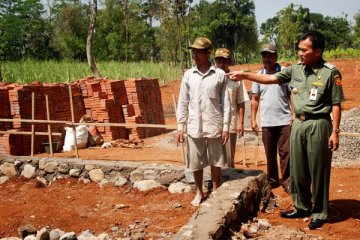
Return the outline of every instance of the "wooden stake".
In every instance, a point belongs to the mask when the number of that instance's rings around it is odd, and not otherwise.
[[[53,151],[52,138],[52,134],[51,125],[49,124],[47,124],[48,130],[49,147],[50,149],[50,156],[53,157]],[[47,120],[50,120],[49,105],[48,99],[48,95],[45,95],[46,104],[46,108]]]
[[[242,139],[242,145],[243,159],[243,167],[246,167],[246,153],[245,142],[245,138],[243,134]]]
[[[258,166],[259,148],[259,134],[260,133],[256,132],[255,139],[255,166]]]
[[[71,113],[72,123],[76,122],[75,121],[74,113],[73,102],[72,93],[71,84],[69,84],[68,87],[69,87],[69,91],[70,105]],[[76,154],[76,158],[79,159],[78,149],[77,147],[76,132],[76,128],[73,124],[72,128],[73,128],[74,145],[75,150]]]
[[[31,157],[35,156],[34,155],[34,148],[35,132],[35,126],[33,122],[31,125]],[[32,120],[36,119],[35,118],[35,94],[36,93],[32,92]]]
[[[186,164],[186,155],[185,151],[184,142],[179,143],[181,144],[182,152],[183,162],[185,166]],[[177,103],[175,94],[172,94],[172,97],[174,109],[175,116],[176,116],[177,108]]]

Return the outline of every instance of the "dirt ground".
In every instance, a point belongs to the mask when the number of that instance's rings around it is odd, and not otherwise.
[[[166,189],[161,188],[146,192],[140,192],[128,186],[117,188],[113,186],[100,187],[94,183],[79,183],[74,179],[61,180],[54,182],[48,187],[42,187],[33,180],[27,180],[16,178],[8,181],[0,186],[0,238],[18,236],[17,229],[26,224],[32,224],[37,230],[48,225],[51,229],[58,228],[67,232],[73,231],[78,234],[85,230],[90,229],[97,235],[103,232],[110,234],[113,238],[122,237],[138,229],[144,229],[148,234],[145,239],[153,239],[166,238],[166,233],[175,233],[184,225],[196,209],[189,204],[195,192],[171,195]],[[311,231],[305,228],[309,224],[302,219],[298,220],[283,219],[279,217],[279,211],[292,208],[291,198],[280,188],[274,189],[274,193],[277,198],[278,207],[272,211],[264,213],[259,213],[258,217],[268,219],[273,226],[283,225],[300,229],[305,232],[321,236],[327,239],[360,239],[360,187],[357,183],[360,178],[360,166],[349,168],[333,168],[331,177],[330,206],[329,222],[320,229]],[[79,149],[79,156],[83,159],[98,159],[120,161],[134,161],[164,163],[183,165],[182,147],[176,145],[173,132],[145,140],[145,147],[141,149],[114,148],[106,149]],[[360,76],[360,59],[355,60],[338,60],[330,61],[340,69],[343,77],[343,84],[346,100],[343,106],[345,110],[360,106],[360,87],[356,84]],[[245,152],[241,146],[237,148],[236,161],[236,168],[257,169],[266,170],[266,163],[262,146],[260,149],[258,166],[255,166],[255,147],[251,144],[246,144]],[[173,101],[172,94],[178,97],[179,87],[179,80],[161,88],[163,104],[167,118],[166,124],[176,124],[173,115]],[[256,72],[261,65],[234,66],[234,69],[249,69]],[[67,153],[56,153],[54,157],[76,157],[73,152]],[[250,89],[251,82],[246,82],[247,89]],[[125,208],[118,208],[119,204],[124,204]],[[246,166],[242,161],[245,154]],[[48,156],[46,153],[38,156]],[[180,208],[173,207],[180,204]]]

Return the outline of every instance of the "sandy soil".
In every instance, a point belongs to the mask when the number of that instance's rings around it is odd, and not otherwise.
[[[124,237],[125,232],[130,232],[134,225],[141,227],[148,233],[147,238],[160,239],[160,234],[175,233],[183,225],[196,209],[189,205],[194,193],[170,195],[166,189],[158,189],[143,193],[128,186],[120,188],[110,186],[100,187],[93,183],[88,184],[80,183],[73,179],[63,180],[55,182],[49,187],[45,188],[38,185],[34,179],[30,181],[18,178],[11,180],[0,186],[0,238],[14,236],[18,236],[17,228],[26,224],[31,224],[38,229],[45,226],[52,228],[59,228],[65,231],[74,231],[78,234],[85,230],[90,229],[96,234],[107,232],[113,237]],[[360,165],[352,168],[333,168],[331,178],[330,211],[329,222],[320,230],[311,231],[306,229],[308,223],[301,220],[291,220],[279,218],[279,211],[291,208],[292,201],[288,195],[279,188],[273,191],[278,198],[279,207],[270,213],[259,213],[259,218],[267,218],[272,225],[283,225],[298,228],[310,233],[322,236],[326,239],[360,239],[360,186],[356,183],[360,176]],[[108,149],[91,149],[79,150],[80,158],[87,159],[122,160],[167,163],[183,165],[182,148],[176,145],[172,132],[159,136],[145,140],[145,147],[141,149],[112,148]],[[360,88],[357,83],[360,76],[360,60],[337,60],[331,61],[342,71],[345,95],[347,99],[343,105],[345,110],[360,106]],[[266,170],[266,163],[263,151],[260,146],[258,166],[255,166],[255,147],[251,144],[247,144],[245,151],[241,146],[237,148],[236,163],[237,168],[259,169]],[[175,120],[171,117],[173,106],[172,94],[178,95],[179,89],[179,80],[161,88],[164,108],[167,115],[166,124],[174,124]],[[254,71],[258,70],[260,65],[235,66],[234,69],[250,69]],[[75,153],[56,153],[55,157],[75,157]],[[128,207],[121,209],[115,208],[119,204],[124,204]],[[183,207],[177,208],[172,206],[177,202]],[[244,152],[247,164],[243,165]],[[250,88],[250,82],[246,82],[246,87]]]

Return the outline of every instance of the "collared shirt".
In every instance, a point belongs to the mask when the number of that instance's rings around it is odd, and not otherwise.
[[[199,71],[197,67],[192,68],[186,71],[182,79],[178,103],[177,114],[178,130],[185,130],[187,124],[187,134],[194,138],[199,138],[203,137],[214,138],[221,136],[222,131],[229,131],[230,111],[230,106],[228,94],[226,90],[226,79],[224,71],[211,66],[209,70],[204,74]]]
[[[260,127],[271,127],[289,125],[291,118],[291,114],[290,97],[289,99],[290,91],[290,87],[288,83],[274,84],[269,84],[269,85],[252,82],[252,93],[259,94],[260,106]],[[279,72],[284,68],[277,64],[276,63],[275,72]],[[262,74],[268,74],[268,71],[263,67],[259,73]]]
[[[230,123],[229,132],[233,133],[237,131],[238,118],[239,118],[238,104],[245,103],[243,102],[249,101],[249,97],[245,87],[243,81],[235,82],[227,78],[227,86],[230,102]]]
[[[322,59],[313,66],[304,65],[299,63],[291,65],[275,75],[278,80],[282,82],[289,82],[292,89],[292,98],[295,114],[329,114],[332,109],[332,105],[340,103],[344,101],[344,97],[341,80],[341,75],[334,65],[328,63]]]

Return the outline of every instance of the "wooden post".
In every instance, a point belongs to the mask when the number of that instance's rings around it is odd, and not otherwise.
[[[73,104],[72,93],[71,84],[69,84],[68,87],[69,87],[69,91],[70,105],[71,113],[72,123],[76,122],[75,121],[74,112]],[[74,142],[74,146],[76,154],[76,158],[79,159],[78,149],[77,146],[76,133],[76,129],[75,125],[72,125],[73,130]]]
[[[258,132],[256,132],[255,139],[255,166],[258,166],[259,150],[259,134],[260,128],[259,130],[258,128]],[[256,121],[258,124],[259,128],[262,127],[260,125],[260,114],[261,114],[260,110],[261,104],[259,100],[259,103],[256,116]]]
[[[34,148],[35,132],[35,126],[33,122],[31,125],[31,157],[35,156],[34,155]],[[35,118],[35,94],[36,93],[32,92],[32,103],[31,107],[33,108],[31,108],[32,114],[32,122]]]
[[[49,147],[50,151],[50,156],[53,157],[53,151],[52,138],[52,134],[51,125],[49,124],[47,124],[48,130]],[[48,99],[48,95],[45,95],[46,105],[46,110],[47,120],[50,120],[49,105]]]
[[[256,132],[255,139],[255,166],[258,166],[259,148],[259,134],[260,133]]]
[[[242,145],[243,159],[243,167],[246,167],[246,153],[245,142],[245,138],[243,134],[242,139]]]
[[[181,142],[182,152],[183,162],[186,166],[186,155],[185,151],[184,142]],[[177,103],[175,94],[172,94],[173,103],[175,116],[176,116],[177,108]]]

